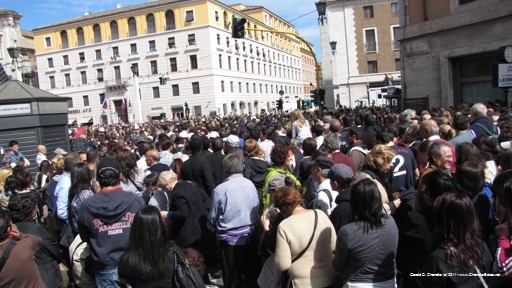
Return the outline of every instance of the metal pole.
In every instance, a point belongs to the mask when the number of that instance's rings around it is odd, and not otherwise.
[[[135,93],[137,108],[137,117],[135,120],[136,123],[140,123],[143,122],[143,118],[141,101],[140,97],[138,77],[137,75],[134,75],[135,89]]]

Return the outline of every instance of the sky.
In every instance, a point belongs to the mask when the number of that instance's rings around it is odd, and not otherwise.
[[[20,22],[21,29],[28,30],[41,26],[81,16],[87,11],[94,13],[115,9],[117,4],[121,4],[124,7],[142,3],[150,2],[150,0],[52,0],[0,0],[0,7],[7,9],[14,10],[23,15]],[[241,3],[247,5],[256,5],[265,7],[285,20],[290,21],[295,27],[301,36],[305,38],[314,45],[315,54],[320,58],[319,30],[317,22],[318,15],[315,6],[315,0],[284,0],[280,1],[272,0],[220,0],[227,5]]]

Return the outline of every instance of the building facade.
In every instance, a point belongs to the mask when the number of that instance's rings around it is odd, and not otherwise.
[[[326,102],[327,108],[334,108],[339,106],[372,105],[378,105],[384,102],[375,102],[369,93],[370,89],[379,89],[389,86],[390,82],[383,79],[393,80],[393,85],[400,85],[401,81],[400,70],[400,50],[396,37],[396,33],[399,26],[398,1],[394,0],[364,0],[348,1],[326,0],[326,19],[319,19],[322,57],[322,86],[326,87]],[[377,97],[383,97],[386,93],[382,93]]]
[[[37,81],[37,69],[33,39],[33,34],[29,31],[21,30],[19,25],[22,15],[15,11],[2,8],[0,8],[0,63],[6,72],[8,76],[12,79],[21,81],[36,87],[38,86]],[[10,48],[16,48],[19,53],[18,57],[12,58],[8,50]]]
[[[166,0],[153,2],[91,14],[34,29],[34,33],[41,88],[58,95],[70,97],[69,107],[70,121],[78,124],[95,123],[139,122],[166,113],[168,118],[213,114],[227,115],[232,114],[256,113],[262,110],[270,111],[275,108],[275,101],[280,91],[293,98],[303,94],[300,43],[295,37],[264,32],[247,31],[245,39],[231,39],[231,17],[243,17],[247,19],[247,27],[291,31],[295,30],[294,26],[262,7],[250,7],[240,4],[229,6],[214,0],[198,0],[180,1]]]
[[[441,107],[456,106],[462,103],[469,104],[479,102],[498,101],[507,101],[504,89],[496,88],[497,82],[493,78],[498,60],[497,51],[499,47],[512,44],[512,34],[508,32],[512,24],[512,8],[509,1],[495,0],[440,0],[435,2],[422,0],[400,0],[401,21],[398,36],[399,37],[403,63],[402,70],[403,79],[406,84],[403,90],[407,99],[428,98],[430,103],[430,107]]]

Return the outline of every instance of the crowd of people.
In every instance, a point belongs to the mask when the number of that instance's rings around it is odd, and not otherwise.
[[[24,144],[12,139],[0,162],[0,287],[175,287],[183,275],[178,264],[183,256],[202,279],[203,287],[504,287],[512,285],[511,211],[512,207],[512,114],[509,108],[490,103],[420,111],[408,109],[398,114],[385,107],[361,107],[324,113],[296,111],[286,113],[194,118],[115,126],[100,125],[70,129],[70,145],[48,152],[43,142],[37,146],[37,158],[28,160],[20,151]],[[39,172],[34,176],[26,170],[32,160],[39,166]],[[68,271],[64,282],[59,264],[66,266]]]

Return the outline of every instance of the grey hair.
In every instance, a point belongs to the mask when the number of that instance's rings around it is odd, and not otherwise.
[[[402,124],[406,124],[410,122],[410,119],[416,116],[416,111],[412,109],[407,109],[400,113],[399,118],[399,122]]]
[[[329,133],[325,138],[323,144],[324,148],[326,148],[327,149],[329,153],[331,153],[337,150],[340,150],[341,145],[341,141],[340,137],[332,133]]]
[[[443,155],[442,147],[447,147],[451,149],[452,147],[451,145],[445,142],[439,141],[435,141],[437,142],[432,143],[428,150],[428,159],[431,164],[433,164],[434,160],[434,157],[442,157]]]
[[[235,154],[228,154],[223,160],[223,164],[225,172],[229,175],[235,174],[242,173],[244,165],[244,159],[242,156]]]
[[[480,103],[476,103],[469,109],[474,112],[476,116],[486,116],[487,114],[487,108],[484,104]]]

